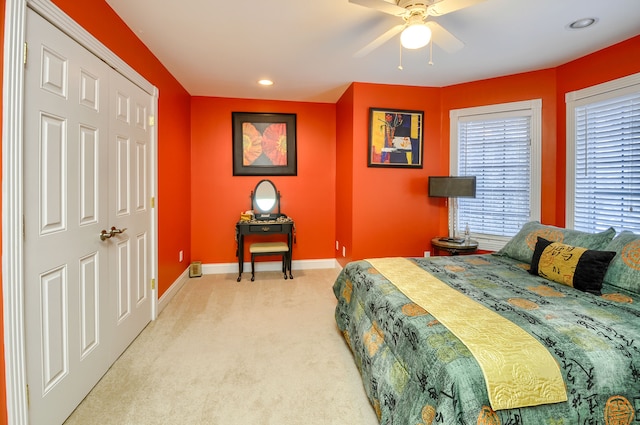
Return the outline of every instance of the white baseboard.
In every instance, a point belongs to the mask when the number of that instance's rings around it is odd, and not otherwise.
[[[174,282],[163,294],[159,299],[158,302],[157,314],[160,314],[178,292],[182,288],[189,278],[189,268],[187,268]]]
[[[314,260],[294,260],[292,263],[292,270],[340,268],[340,265],[336,259],[316,259]],[[204,264],[202,266],[203,274],[215,274],[238,273],[238,263],[226,263]],[[255,262],[255,271],[279,271],[282,267],[282,263],[279,261],[272,261],[264,262]],[[251,272],[251,266],[250,262],[245,262],[243,266],[244,273]]]

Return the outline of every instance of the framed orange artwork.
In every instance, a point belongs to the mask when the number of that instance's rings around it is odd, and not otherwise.
[[[296,114],[232,112],[233,140],[233,176],[268,176],[281,175],[286,176],[297,175],[296,138]]]

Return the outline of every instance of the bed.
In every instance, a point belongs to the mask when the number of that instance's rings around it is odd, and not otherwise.
[[[338,327],[352,352],[367,394],[381,424],[423,425],[436,424],[632,424],[640,410],[640,236],[627,231],[616,235],[614,230],[591,234],[530,222],[501,251],[491,254],[423,258],[375,259],[350,262],[340,273],[333,287],[337,302],[335,316]],[[470,335],[497,352],[503,349],[540,369],[543,375],[557,368],[559,398],[548,397],[548,385],[515,374],[517,383],[505,385],[516,399],[523,392],[537,393],[538,399],[499,404],[482,353],[486,350],[465,338]],[[513,332],[512,325],[535,346],[544,348],[545,354],[528,350],[519,353],[504,332]],[[556,263],[577,257],[574,274],[583,276],[571,282],[564,274],[560,280],[549,274],[564,267]],[[503,320],[478,331],[492,314]],[[552,360],[542,366],[538,355]],[[508,366],[515,371],[522,366]]]

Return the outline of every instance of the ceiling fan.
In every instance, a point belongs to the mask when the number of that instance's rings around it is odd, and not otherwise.
[[[450,54],[461,49],[465,44],[436,22],[432,20],[426,21],[429,16],[440,16],[472,6],[486,0],[397,0],[393,3],[383,0],[348,0],[352,3],[367,7],[389,14],[403,18],[404,23],[395,26],[358,51],[354,56],[363,57],[401,32],[401,41],[403,48],[416,49],[426,46],[432,38],[434,43]]]

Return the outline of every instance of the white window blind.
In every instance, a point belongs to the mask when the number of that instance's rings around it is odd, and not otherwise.
[[[575,107],[575,166],[573,212],[573,227],[578,230],[593,232],[601,231],[613,226],[617,231],[628,230],[640,233],[640,86],[636,92],[602,100]]]
[[[450,169],[451,175],[476,176],[476,198],[457,198],[450,206],[450,233],[461,233],[468,224],[472,238],[478,241],[480,249],[499,250],[527,221],[540,219],[541,119],[542,103],[540,99],[490,105],[450,111],[451,127],[451,158]]]
[[[507,237],[513,236],[530,217],[531,171],[531,127],[530,116],[463,122],[459,122],[459,142],[458,175],[477,176],[476,198],[459,198],[458,203],[457,229],[464,229],[467,225],[476,232]]]

